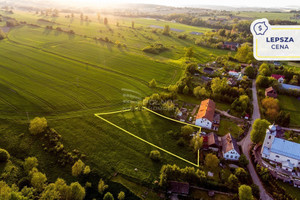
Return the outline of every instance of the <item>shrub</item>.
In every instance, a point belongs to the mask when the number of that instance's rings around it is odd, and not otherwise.
[[[158,150],[154,150],[152,151],[151,151],[149,156],[152,160],[156,161],[160,161],[161,157],[160,152]]]
[[[0,27],[0,40],[7,38],[6,37],[6,35],[2,30]]]
[[[30,121],[29,131],[34,135],[36,135],[40,133],[44,132],[47,126],[47,121],[44,117],[42,118],[37,117],[35,118],[34,119]]]
[[[6,23],[7,26],[10,27],[14,27],[18,25],[18,22],[16,20],[12,19],[11,20],[7,20]]]
[[[5,149],[1,149],[0,147],[0,162],[6,162],[8,159],[9,161],[10,155]]]
[[[153,44],[155,45],[151,45],[144,48],[141,50],[147,53],[158,54],[168,50],[169,49],[162,44]]]

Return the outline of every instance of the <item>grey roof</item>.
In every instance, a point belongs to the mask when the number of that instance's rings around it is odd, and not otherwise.
[[[286,156],[292,158],[299,160],[300,160],[300,144],[286,140],[279,138],[275,138],[273,142],[272,146],[270,150],[271,152]]]
[[[300,86],[298,86],[287,84],[281,84],[282,88],[287,89],[295,89],[300,90]]]

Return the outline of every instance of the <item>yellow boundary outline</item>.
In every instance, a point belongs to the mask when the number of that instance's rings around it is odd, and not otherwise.
[[[194,166],[198,167],[200,166],[199,161],[199,156],[200,152],[198,149],[197,164],[194,163],[179,156],[164,149],[144,139],[139,137],[132,133],[109,121],[100,116],[100,115],[104,115],[120,113],[127,112],[131,110],[132,109],[125,109],[127,110],[122,110],[118,111],[103,113],[98,113],[94,114],[96,117],[119,129],[124,132],[143,142],[160,150],[168,154],[181,160]],[[166,119],[184,124],[190,125],[194,127],[200,128],[201,131],[201,127],[193,125],[183,122],[167,117],[153,111],[145,107],[143,107],[144,109],[153,113],[157,115]]]

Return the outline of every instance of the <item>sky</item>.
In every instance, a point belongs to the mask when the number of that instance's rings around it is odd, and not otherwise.
[[[217,5],[221,6],[240,7],[259,7],[272,8],[276,7],[281,8],[289,6],[296,6],[300,7],[300,0],[283,0],[285,1],[279,0],[190,0],[186,1],[182,0],[54,0],[60,2],[64,1],[66,3],[77,3],[86,4],[84,5],[91,4],[102,5],[108,3],[138,3],[153,4],[164,5],[173,6],[206,5]]]

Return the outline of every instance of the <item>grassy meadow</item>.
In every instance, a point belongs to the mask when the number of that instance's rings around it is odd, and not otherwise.
[[[281,109],[290,113],[290,126],[293,127],[300,127],[300,102],[297,98],[290,96],[282,95],[278,95],[278,97],[280,104]]]
[[[32,119],[37,116],[47,118],[49,126],[57,130],[62,136],[62,142],[67,150],[77,149],[88,156],[85,162],[91,166],[92,172],[97,172],[101,177],[109,178],[116,172],[127,175],[138,182],[152,183],[156,179],[163,164],[176,164],[182,167],[190,165],[162,152],[162,162],[153,162],[149,157],[149,153],[153,148],[127,135],[103,121],[95,117],[94,113],[119,110],[128,107],[128,100],[140,100],[156,91],[148,87],[148,83],[151,79],[155,78],[159,86],[166,86],[177,83],[183,72],[185,47],[193,47],[195,53],[194,57],[201,63],[209,61],[212,55],[226,55],[230,51],[205,48],[194,45],[195,36],[189,34],[190,31],[206,32],[210,29],[148,19],[140,19],[124,18],[108,16],[109,24],[105,26],[102,21],[98,22],[95,16],[90,16],[91,22],[82,22],[77,14],[74,19],[65,18],[64,14],[57,18],[41,16],[33,13],[15,11],[13,15],[0,11],[1,14],[39,26],[25,25],[20,25],[11,29],[6,39],[0,40],[0,147],[6,149],[14,156],[22,160],[28,156],[36,156],[39,161],[41,170],[45,172],[50,182],[62,176],[68,182],[76,180],[71,175],[71,166],[60,167],[55,156],[43,150],[39,140],[30,134],[28,130],[28,120]],[[195,155],[186,147],[179,147],[171,136],[166,133],[170,130],[179,131],[182,126],[143,111],[139,112],[105,116],[114,123],[192,162],[196,161]],[[178,39],[179,33],[172,31],[171,36],[164,36],[160,30],[154,32],[150,25],[164,26],[166,23],[172,28],[182,29],[188,36],[187,40]],[[155,43],[161,43],[170,50],[157,55],[145,53],[141,49]],[[113,43],[101,42],[93,37],[109,38]],[[70,34],[55,30],[58,26],[65,31],[74,30],[75,34]],[[117,40],[127,47],[118,47],[114,44]],[[135,21],[135,29],[131,28],[131,21]],[[46,26],[53,26],[54,30],[46,29]],[[38,19],[45,19],[51,22],[46,22]],[[118,21],[120,26],[115,26]]]

